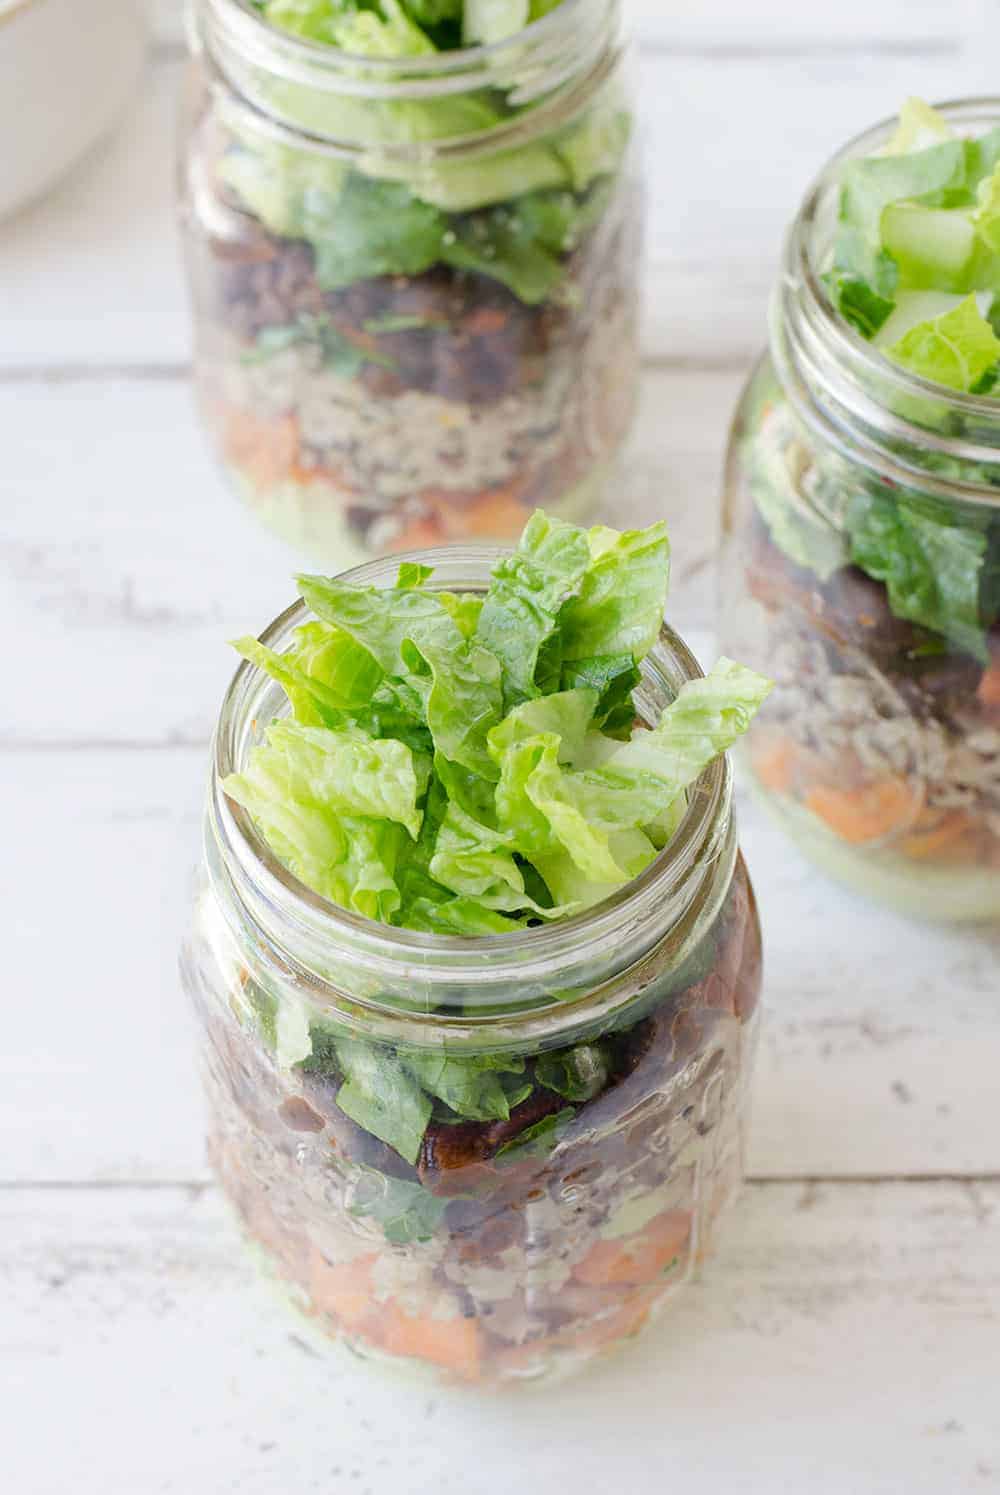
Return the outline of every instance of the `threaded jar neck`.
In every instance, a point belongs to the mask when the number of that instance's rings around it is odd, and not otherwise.
[[[724,758],[711,763],[688,793],[688,810],[667,848],[637,879],[594,908],[542,927],[483,937],[436,936],[370,921],[329,902],[300,882],[269,850],[246,811],[225,796],[222,786],[227,774],[243,769],[249,751],[284,704],[279,687],[246,661],[238,669],[226,695],[214,743],[206,831],[206,858],[215,900],[249,966],[256,960],[288,982],[314,1007],[335,1009],[345,1021],[395,1042],[425,1038],[429,1023],[481,1042],[485,1025],[493,1042],[522,1041],[526,1026],[534,1038],[614,1011],[643,988],[642,960],[654,949],[680,965],[713,926],[730,885],[736,856],[730,767]],[[345,574],[356,585],[391,586],[401,560],[417,560],[435,568],[427,587],[457,592],[485,591],[491,567],[503,552],[495,547],[470,545],[376,561]],[[666,627],[644,664],[636,698],[640,717],[654,721],[684,683],[703,674],[688,648]],[[262,642],[279,651],[308,613],[301,602],[286,610],[261,636]]]
[[[226,94],[228,107],[242,113],[244,125],[268,133],[278,141],[347,156],[375,148],[401,163],[408,157],[418,162],[432,152],[513,149],[533,136],[573,120],[620,61],[621,0],[568,0],[512,37],[490,45],[397,57],[358,56],[275,29],[247,0],[189,0],[188,29],[191,50],[203,58],[214,87]],[[476,104],[502,101],[502,108],[476,108]]]

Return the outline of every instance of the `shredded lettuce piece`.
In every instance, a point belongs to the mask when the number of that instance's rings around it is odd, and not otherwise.
[[[347,1195],[347,1212],[358,1218],[371,1218],[381,1225],[387,1241],[395,1246],[431,1240],[443,1220],[448,1201],[435,1195],[418,1183],[392,1177],[359,1164],[359,1178]]]
[[[463,24],[462,35],[463,43],[468,46],[494,44],[516,34],[528,24],[530,16],[530,0],[465,0],[463,8]]]
[[[899,340],[885,348],[885,354],[895,362],[930,381],[963,392],[973,391],[996,365],[1000,356],[1000,342],[991,325],[983,316],[973,295],[969,295],[954,309],[910,328]]]
[[[896,130],[884,150],[884,155],[905,155],[943,141],[954,139],[954,133],[944,117],[924,101],[916,97],[909,97],[901,108]]]
[[[876,338],[891,319],[899,300],[911,292],[939,292],[965,297],[974,292],[1000,290],[1000,186],[996,185],[1000,155],[1000,129],[992,129],[977,139],[956,138],[947,122],[926,104],[912,98],[904,105],[896,133],[882,152],[846,163],[841,180],[838,227],[830,267],[825,277],[832,301],[844,318],[866,338]],[[949,357],[942,362],[954,380],[954,361]],[[933,358],[930,377],[945,384],[938,376]]]
[[[943,505],[914,494],[887,495],[862,491],[852,496],[846,515],[852,560],[873,577],[885,583],[893,613],[940,634],[985,663],[989,658],[980,611],[980,578],[988,543],[984,527],[962,522]]]
[[[597,767],[574,770],[560,765],[560,738],[553,732],[517,739],[503,752],[496,800],[499,826],[510,835],[517,850],[534,860],[556,898],[589,905],[630,880],[655,858],[656,844],[643,828],[666,816],[676,826],[675,802],[708,764],[744,733],[772,686],[762,676],[722,659],[705,679],[687,683],[653,730],[638,729]],[[570,873],[568,862],[581,874],[583,884]]]
[[[533,1087],[524,1083],[525,1062],[523,1057],[503,1054],[460,1055],[446,1052],[420,1051],[401,1054],[401,1061],[427,1092],[441,1101],[458,1115],[473,1120],[507,1120],[512,1108],[521,1102]]]
[[[330,900],[375,919],[437,933],[490,934],[559,918],[599,900],[640,872],[668,842],[683,810],[684,792],[712,756],[725,751],[766,695],[767,682],[726,662],[682,690],[653,731],[636,727],[632,689],[662,623],[670,548],[663,525],[621,533],[602,527],[585,530],[536,514],[513,555],[498,562],[485,598],[435,591],[430,567],[404,562],[394,587],[379,590],[316,576],[300,577],[300,592],[318,617],[297,630],[282,654],[250,638],[237,641],[239,653],[282,685],[293,715],[274,719],[225,790],[249,810],[272,849],[303,881]]]
[[[567,1050],[550,1051],[540,1056],[535,1065],[535,1076],[541,1084],[573,1102],[582,1102],[590,1099],[601,1091],[607,1083],[609,1074],[608,1056],[605,1047],[598,1043],[586,1043]]]
[[[337,1092],[337,1103],[342,1111],[367,1131],[396,1150],[408,1162],[415,1164],[419,1156],[423,1137],[433,1109],[432,1101],[400,1060],[386,1049],[355,1039],[337,1037],[334,1041],[336,1056],[345,1079]]]
[[[561,605],[580,588],[592,558],[586,533],[577,527],[537,511],[528,522],[513,554],[497,563],[481,612],[477,632],[478,641],[501,662],[506,706],[536,694],[535,677],[542,647],[556,631]]]
[[[383,592],[353,587],[320,577],[300,577],[301,595],[321,618],[342,629],[371,654],[385,674],[399,678],[422,704],[436,750],[449,760],[491,779],[496,772],[486,748],[486,734],[502,715],[501,667],[493,653],[465,637],[448,609],[432,593],[412,588]]]

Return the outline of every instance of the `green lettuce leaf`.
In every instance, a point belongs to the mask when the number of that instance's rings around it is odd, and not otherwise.
[[[599,1043],[587,1043],[568,1049],[547,1052],[538,1059],[535,1066],[535,1076],[539,1083],[574,1102],[580,1103],[591,1099],[606,1086],[609,1075],[609,1058],[606,1046]]]
[[[361,1165],[359,1180],[351,1190],[347,1207],[348,1213],[358,1218],[371,1218],[381,1225],[387,1242],[399,1246],[432,1240],[442,1222],[449,1201],[435,1195],[418,1183],[392,1177]]]
[[[462,34],[463,44],[467,46],[492,45],[516,34],[529,23],[531,9],[530,0],[463,0]]]
[[[508,1120],[512,1106],[520,1103],[533,1088],[520,1082],[505,1089],[504,1076],[523,1076],[525,1068],[524,1058],[515,1056],[487,1054],[469,1056],[425,1051],[401,1054],[401,1060],[425,1090],[463,1118],[475,1120]]]
[[[996,168],[990,176],[981,181],[977,190],[977,203],[975,211],[976,230],[989,251],[995,255],[1000,255],[1000,168]]]
[[[667,814],[673,827],[678,815],[675,803],[708,763],[731,746],[746,729],[771,688],[764,678],[723,658],[706,678],[687,683],[653,730],[637,729],[629,742],[617,745],[600,766],[576,771],[559,766],[557,737],[546,733],[515,743],[504,752],[496,798],[500,827],[513,837],[519,851],[533,859],[555,899],[591,903],[632,879],[656,855],[656,845],[645,829]],[[582,884],[571,875],[567,860],[583,878]]]
[[[786,407],[780,406],[764,420],[748,442],[746,456],[748,485],[756,507],[765,522],[774,544],[799,566],[811,570],[824,580],[848,563],[848,545],[837,524],[825,517],[818,505],[813,502],[810,485],[817,468],[807,447],[800,438]]]
[[[581,753],[599,698],[596,690],[584,687],[555,693],[524,702],[510,711],[501,723],[491,729],[488,735],[488,749],[497,764],[502,763],[505,752],[516,743],[541,734],[551,734],[559,738],[558,757],[560,762],[574,763]]]
[[[579,589],[592,559],[586,531],[537,511],[529,520],[513,554],[500,560],[494,569],[479,619],[477,641],[500,661],[503,674],[504,703],[507,707],[536,693],[535,678],[541,647],[555,632],[562,604]]]
[[[335,1041],[336,1056],[345,1079],[336,1096],[339,1108],[360,1126],[396,1151],[411,1164],[417,1163],[424,1134],[433,1109],[432,1101],[398,1058],[387,1050],[363,1041],[338,1037]]]
[[[498,1158],[514,1154],[519,1158],[531,1156],[545,1157],[563,1136],[576,1114],[572,1107],[567,1107],[542,1119],[499,1148],[496,1154]]]
[[[402,562],[395,587],[379,590],[321,577],[302,577],[299,588],[318,619],[296,630],[283,654],[250,639],[238,642],[241,654],[282,684],[294,716],[276,718],[225,787],[251,813],[277,856],[321,895],[368,917],[428,932],[479,936],[525,928],[600,900],[642,871],[669,840],[684,810],[684,788],[745,728],[764,682],[724,661],[705,682],[688,685],[653,731],[635,731],[632,692],[640,659],[658,635],[669,549],[662,525],[621,535],[602,527],[586,531],[536,515],[514,556],[498,565],[486,597],[433,591],[428,566]]]
[[[954,139],[954,132],[941,114],[919,98],[909,97],[904,103],[900,111],[897,128],[882,154],[889,155],[903,155],[926,148],[946,140]]]
[[[898,295],[912,291],[936,291],[964,295],[977,290],[1000,290],[1000,257],[991,241],[991,181],[1000,160],[1000,129],[992,129],[977,139],[956,138],[945,121],[920,100],[909,100],[902,110],[898,130],[882,153],[849,162],[843,170],[833,262],[825,277],[835,307],[864,337],[873,338],[891,317]]]
[[[586,533],[591,558],[577,594],[568,599],[558,618],[563,666],[579,666],[581,662],[614,655],[630,654],[635,662],[644,658],[656,641],[662,625],[669,581],[670,548],[665,524],[660,521],[643,530],[618,532],[600,525]]]
[[[217,168],[220,178],[244,207],[277,236],[314,240],[329,232],[349,170],[345,162],[310,151],[284,145],[233,124],[234,144],[222,155]]]
[[[329,202],[329,221],[319,223],[314,214],[307,235],[314,246],[316,279],[323,290],[342,289],[358,280],[380,275],[419,275],[441,259],[447,222],[437,209],[413,196],[406,186],[390,181],[374,181],[352,173],[347,179],[338,198]]]
[[[435,595],[418,588],[380,592],[373,588],[363,589],[320,577],[299,578],[301,595],[321,618],[343,630],[371,654],[386,675],[399,678],[423,703],[425,719],[439,753],[451,761],[489,779],[495,777],[495,769],[486,747],[486,733],[502,716],[501,666],[492,653],[464,636],[451,614]]]
[[[951,311],[910,328],[902,338],[884,349],[887,357],[921,377],[949,388],[967,392],[974,390],[995,367],[1000,356],[1000,341],[989,322],[981,314],[974,296],[970,295]]]
[[[252,749],[243,773],[229,775],[223,785],[226,793],[250,812],[272,849],[302,881],[328,899],[371,918],[389,922],[401,904],[393,873],[404,841],[419,832],[421,815],[416,802],[423,789],[411,749],[395,740],[372,740],[356,728],[309,727],[282,717],[269,725],[266,742]]]
[[[235,641],[233,646],[240,655],[263,670],[282,685],[298,720],[307,725],[341,726],[345,714],[369,707],[382,679],[382,672],[370,654],[342,631],[317,622],[304,625],[295,631],[291,647],[280,655],[250,637]]]
[[[434,28],[450,22],[461,23],[463,8],[463,0],[404,0],[405,7],[416,23],[422,27]]]
[[[886,584],[892,613],[938,633],[985,663],[988,657],[980,611],[980,578],[988,541],[983,529],[958,519],[947,507],[916,495],[894,494],[890,496],[861,490],[850,498],[845,521],[850,538],[852,560],[871,576]]]
[[[413,754],[408,746],[394,739],[375,740],[359,729],[347,726],[336,729],[306,726],[285,717],[272,721],[267,732],[268,751],[281,763],[291,788],[308,793],[335,813],[386,819],[402,824],[415,839],[422,823],[417,801],[427,784],[420,782]]]

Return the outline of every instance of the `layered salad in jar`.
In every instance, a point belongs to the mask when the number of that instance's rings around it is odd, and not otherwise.
[[[372,84],[373,95],[267,80],[252,111],[222,90],[204,109],[187,151],[184,216],[196,320],[198,389],[207,425],[237,489],[261,518],[315,561],[340,569],[375,555],[469,538],[514,539],[537,504],[572,520],[594,508],[631,420],[637,381],[637,288],[641,206],[628,152],[632,126],[614,53],[583,83],[570,71],[541,103],[514,56],[459,90],[434,91],[433,67],[465,49],[497,48],[541,22],[554,26],[561,0],[258,0],[261,26],[332,58]],[[283,123],[277,134],[268,125],[269,112]],[[409,92],[406,68],[418,70]]]
[[[775,676],[778,687],[748,740],[753,779],[805,849],[832,872],[905,910],[958,919],[1000,918],[1000,463],[974,463],[951,450],[948,439],[963,434],[952,402],[957,394],[992,400],[1000,369],[1000,129],[963,139],[929,106],[911,100],[886,148],[842,167],[832,258],[823,277],[825,293],[844,325],[917,381],[918,394],[889,395],[885,414],[909,434],[894,476],[870,470],[849,436],[829,441],[806,428],[769,365],[761,365],[749,388],[734,456],[749,522],[734,533],[726,592],[757,604],[752,624],[737,602],[728,624]],[[912,449],[914,428],[924,449]]]
[[[632,961],[616,950],[596,991],[552,979],[515,982],[508,1006],[524,1031],[483,1020],[474,989],[445,995],[421,985],[418,961],[407,980],[380,985],[377,1002],[420,1026],[388,1042],[368,1020],[350,957],[329,949],[330,988],[354,995],[338,1005],[310,1002],[305,985],[235,940],[213,894],[203,894],[187,966],[205,1031],[212,1163],[248,1238],[311,1324],[358,1353],[467,1382],[490,1383],[566,1371],[635,1333],[686,1281],[740,1180],[743,1124],[761,973],[760,931],[746,869],[735,851],[727,798],[726,829],[704,854],[706,902]],[[279,683],[288,705],[270,721],[254,721],[254,743],[222,789],[282,865],[330,906],[390,928],[482,942],[482,963],[500,962],[515,935],[525,948],[558,925],[579,930],[683,843],[705,771],[747,727],[770,682],[724,658],[705,677],[689,679],[653,720],[640,720],[640,664],[660,636],[669,554],[663,526],[632,532],[580,529],[538,513],[479,593],[436,591],[430,568],[409,559],[384,590],[313,576],[299,582],[312,613],[280,652],[250,638],[237,645],[250,664]]]

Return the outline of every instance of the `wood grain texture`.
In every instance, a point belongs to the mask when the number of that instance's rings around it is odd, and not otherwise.
[[[511,1487],[657,1495],[677,1481],[692,1495],[771,1495],[780,1488],[818,1495],[950,1495],[1000,1486],[1000,1439],[995,1390],[1000,1370],[1000,1185],[755,1186],[731,1216],[720,1254],[667,1319],[620,1356],[575,1383],[487,1400],[369,1376],[359,1367],[315,1354],[299,1327],[253,1281],[215,1196],[191,1192],[77,1191],[0,1195],[5,1485],[35,1495],[188,1495],[406,1491],[408,1495],[509,1495]]]
[[[16,633],[28,623],[26,648],[11,676],[0,719],[0,744],[207,741],[232,664],[225,639],[260,630],[292,597],[291,575],[302,559],[258,529],[226,487],[203,438],[186,382],[112,378],[0,384],[0,427],[8,433],[0,489],[5,529],[0,543],[0,624]],[[715,602],[711,563],[716,531],[721,454],[739,376],[697,376],[651,372],[644,385],[640,416],[605,516],[625,525],[666,517],[673,527],[677,562],[672,615],[682,629],[709,627]],[[59,677],[59,691],[38,691],[38,679]]]
[[[742,807],[742,837],[758,891],[767,942],[766,1004],[746,1190],[717,1260],[664,1325],[607,1369],[566,1388],[487,1402],[374,1380],[317,1355],[252,1277],[204,1170],[193,1044],[175,966],[198,843],[208,735],[232,664],[223,640],[260,626],[286,602],[296,557],[254,527],[227,492],[200,435],[187,384],[190,338],[172,203],[182,0],[152,0],[156,32],[146,84],[125,127],[56,192],[0,230],[0,623],[9,642],[0,730],[6,978],[0,1069],[0,1486],[29,1495],[223,1495],[511,1495],[512,1490],[759,1495],[944,1495],[1000,1489],[1000,1086],[1000,933],[927,929],[872,909],[819,878],[751,805]],[[990,0],[845,0],[833,7],[768,0],[630,0],[651,177],[645,380],[640,418],[606,517],[619,523],[669,519],[676,557],[672,619],[709,658],[718,475],[728,419],[747,365],[763,340],[767,298],[784,228],[806,183],[833,147],[914,91],[932,99],[992,88],[1000,18]]]
[[[664,44],[673,47],[711,48],[741,46],[758,52],[793,48],[826,48],[833,42],[861,52],[875,44],[911,51],[956,44],[982,23],[986,7],[983,0],[960,0],[945,8],[935,0],[884,0],[876,7],[862,0],[848,0],[834,7],[790,5],[787,0],[758,0],[751,8],[742,0],[703,0],[695,6],[672,0],[625,0],[625,14],[638,37],[648,45]],[[150,0],[155,35],[162,43],[177,43],[182,37],[183,0]]]

